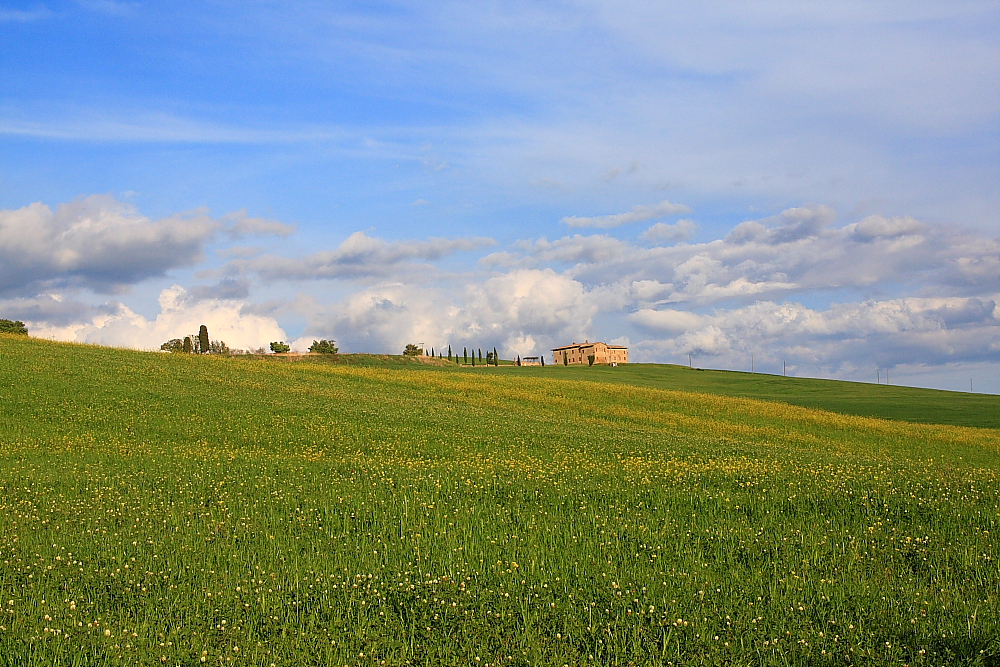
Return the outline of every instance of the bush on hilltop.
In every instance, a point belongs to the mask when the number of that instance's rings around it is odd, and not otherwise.
[[[0,319],[0,333],[5,333],[21,335],[28,335],[28,331],[23,322],[18,320]]]
[[[311,352],[315,352],[325,354],[338,354],[338,349],[335,345],[335,341],[323,339],[318,341],[314,340],[312,344],[308,349]]]

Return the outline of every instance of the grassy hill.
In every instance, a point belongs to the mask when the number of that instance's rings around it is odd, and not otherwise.
[[[890,422],[738,397],[694,394],[620,383],[561,380],[507,371],[430,372],[417,368],[153,354],[0,336],[0,664],[494,665],[825,664],[994,665],[1000,658],[1000,430]]]
[[[632,364],[615,368],[604,366],[587,367],[583,366],[532,368],[524,367],[517,370],[545,377],[628,384],[637,386],[767,400],[855,415],[875,417],[921,423],[1000,428],[1000,396],[820,379],[799,378],[731,371],[695,369],[675,365],[653,364]]]

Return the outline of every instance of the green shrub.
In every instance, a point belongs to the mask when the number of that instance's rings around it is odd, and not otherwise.
[[[0,319],[0,333],[5,333],[23,335],[28,335],[28,331],[23,322],[18,320]]]
[[[160,350],[175,353],[180,353],[189,351],[185,349],[185,341],[175,337],[160,345]]]
[[[323,339],[318,341],[314,340],[308,349],[310,352],[314,352],[326,354],[338,354],[338,349],[335,345],[335,341]]]
[[[290,346],[282,341],[276,342],[270,342],[270,348],[273,353],[286,353],[290,351]]]

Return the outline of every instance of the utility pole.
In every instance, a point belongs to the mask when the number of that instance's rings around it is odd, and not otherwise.
[[[692,361],[692,357],[691,353],[688,354],[689,358],[689,369],[693,367]]]
[[[786,376],[786,363],[787,362],[783,361],[783,376]]]
[[[973,390],[973,381],[974,380],[970,379],[970,393],[974,393]]]
[[[877,369],[877,384],[881,384],[880,375],[880,369]]]

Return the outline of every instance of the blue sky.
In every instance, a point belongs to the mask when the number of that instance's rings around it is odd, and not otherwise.
[[[984,2],[542,3],[0,2],[0,316],[23,318],[37,336],[151,348],[204,322],[232,346],[257,347],[279,336],[305,346],[314,337],[336,338],[346,351],[395,351],[407,342],[498,347],[506,355],[536,353],[581,338],[625,341],[638,361],[686,362],[689,351],[706,367],[744,368],[753,352],[758,369],[773,370],[786,361],[796,374],[867,380],[887,366],[898,381],[930,387],[1000,391],[1000,46],[1000,6]]]

